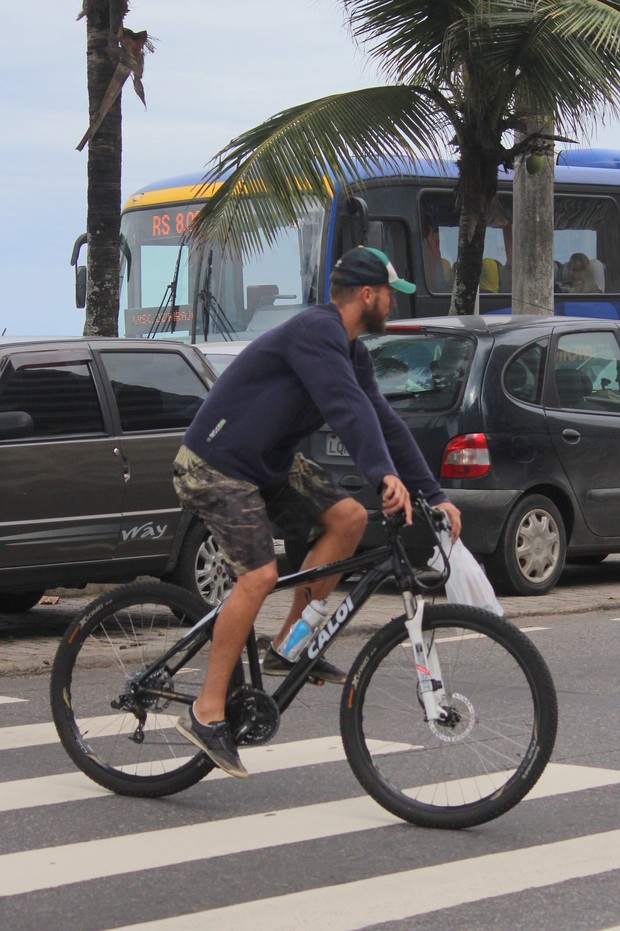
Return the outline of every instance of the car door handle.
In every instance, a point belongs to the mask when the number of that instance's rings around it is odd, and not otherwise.
[[[571,428],[567,428],[562,431],[562,437],[566,442],[571,444],[575,444],[579,442],[581,438],[581,434],[576,430]]]
[[[130,480],[131,474],[129,462],[127,458],[123,454],[121,449],[116,446],[113,450],[114,455],[122,459],[123,471],[123,477],[126,484]]]

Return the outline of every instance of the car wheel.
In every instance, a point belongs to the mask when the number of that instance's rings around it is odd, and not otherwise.
[[[232,587],[234,578],[214,537],[202,523],[195,522],[191,526],[183,542],[175,570],[166,579],[188,590],[202,598],[209,607],[215,607],[221,603]]]
[[[44,593],[45,589],[41,590],[34,590],[14,593],[12,592],[0,592],[0,613],[5,613],[9,614],[25,612],[37,604]]]
[[[532,495],[521,500],[508,517],[497,548],[491,556],[485,557],[485,569],[498,595],[527,595],[546,594],[555,586],[563,570],[566,554],[566,534],[563,520],[559,510],[551,500],[541,495]]]

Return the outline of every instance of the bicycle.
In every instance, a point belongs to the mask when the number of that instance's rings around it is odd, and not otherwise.
[[[419,497],[414,502],[415,513],[425,521],[442,553],[443,569],[434,576],[411,566],[400,534],[403,518],[382,518],[387,543],[342,561],[280,577],[274,590],[289,588],[334,574],[360,574],[335,611],[304,649],[295,665],[270,695],[264,690],[256,638],[252,630],[246,645],[248,677],[240,660],[231,678],[226,715],[239,745],[267,743],[277,732],[279,718],[312,676],[313,664],[346,628],[360,608],[386,579],[393,577],[403,597],[405,614],[389,621],[368,640],[352,664],[341,698],[340,725],[346,758],[362,787],[384,808],[408,822],[427,827],[462,828],[484,823],[508,811],[525,796],[541,775],[552,753],[557,727],[557,699],[551,675],[538,649],[517,627],[493,613],[462,605],[428,603],[422,596],[443,587],[449,572],[449,558],[441,546],[439,530],[445,517]],[[220,607],[204,613],[204,603],[180,588],[159,582],[131,584],[98,597],[69,627],[59,647],[51,674],[52,715],[62,744],[76,765],[97,783],[119,794],[155,798],[191,787],[210,772],[214,764],[201,752],[196,753],[173,727],[182,705],[191,703],[203,679],[203,660]]]

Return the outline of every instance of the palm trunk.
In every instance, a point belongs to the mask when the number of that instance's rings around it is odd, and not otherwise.
[[[472,221],[470,213],[462,206],[459,219],[458,247],[457,251],[458,259],[456,265],[449,315],[471,315],[475,313],[477,296],[480,279],[487,222],[486,217],[486,212],[481,212],[472,232]]]
[[[121,201],[121,168],[122,146],[121,123],[121,97],[120,94],[88,145],[88,171],[87,220],[88,254],[87,303],[84,335],[118,336],[119,278],[120,269],[119,244]],[[90,120],[94,120],[117,64],[110,53],[117,45],[116,37],[127,10],[127,3],[122,0],[87,0],[87,70]]]
[[[481,274],[487,222],[488,207],[497,190],[497,171],[499,144],[487,137],[484,142],[479,141],[485,134],[477,132],[475,126],[471,136],[473,143],[461,142],[461,156],[459,160],[460,178],[457,193],[457,202],[460,208],[457,260],[449,314],[454,315],[473,315],[476,311],[476,301]]]

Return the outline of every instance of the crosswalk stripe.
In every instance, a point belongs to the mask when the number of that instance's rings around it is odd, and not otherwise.
[[[402,822],[382,809],[367,796],[353,798],[161,830],[19,852],[0,856],[0,895],[13,895],[95,879],[177,864],[378,828]],[[598,785],[620,783],[620,772],[615,770],[598,770]],[[562,774],[554,773],[551,783],[551,792],[547,793],[544,786],[538,787],[537,798],[556,793]],[[582,770],[586,788],[593,786],[587,767],[567,767],[559,765],[560,770]],[[576,792],[577,774],[571,774],[573,788]]]
[[[608,832],[421,868],[234,905],[117,928],[114,931],[200,931],[208,926],[222,931],[300,931],[307,928],[309,915],[313,926],[327,927],[332,931],[350,931],[390,921],[397,921],[469,903],[548,886],[579,878],[607,873],[620,868],[620,830]]]
[[[73,772],[0,783],[0,812],[83,800],[109,794],[107,790],[99,786],[80,772]],[[241,754],[252,775],[343,761],[345,757],[340,736],[334,736],[255,747],[251,749],[241,748]],[[392,753],[411,748],[407,745],[371,741],[371,750]],[[209,776],[209,780],[229,778],[222,770],[214,770]],[[142,772],[158,767],[156,762],[142,765]],[[176,759],[176,765],[182,765],[190,756]],[[161,761],[163,767],[166,761]]]
[[[0,729],[0,751],[19,749],[60,742],[55,726],[52,722],[36,724],[10,726]],[[124,719],[117,714],[95,717],[89,720],[96,724],[99,731],[109,725],[115,733],[128,733],[137,726],[134,718],[127,714]],[[177,715],[158,715],[158,727],[173,727],[178,717]]]

